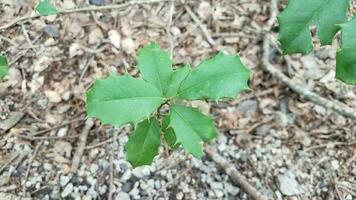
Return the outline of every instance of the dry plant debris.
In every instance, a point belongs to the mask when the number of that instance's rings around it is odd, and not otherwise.
[[[227,174],[207,155],[200,161],[181,152],[169,153],[167,149],[160,147],[160,155],[151,167],[141,167],[133,170],[124,158],[124,144],[128,141],[129,126],[120,129],[101,125],[95,121],[89,130],[79,164],[75,173],[71,169],[77,148],[82,148],[79,141],[85,125],[85,92],[93,83],[96,78],[102,78],[112,74],[129,73],[134,76],[139,76],[135,61],[137,49],[153,41],[170,50],[176,67],[188,63],[196,66],[198,61],[212,56],[217,52],[239,53],[243,61],[253,72],[250,82],[252,91],[242,94],[235,101],[214,103],[194,102],[193,105],[213,115],[220,132],[218,138],[209,145],[240,172],[253,187],[263,195],[277,199],[356,199],[356,162],[355,121],[304,99],[260,68],[263,53],[261,32],[274,14],[270,12],[270,0],[225,0],[221,1],[203,0],[204,1],[166,2],[133,5],[124,9],[98,10],[53,16],[30,18],[17,25],[5,26],[22,16],[31,16],[36,5],[35,1],[0,1],[0,28],[0,53],[7,55],[10,69],[0,86],[0,199],[118,199],[251,199],[242,187],[235,185]],[[274,67],[305,87],[331,100],[339,101],[350,107],[356,108],[356,87],[343,85],[335,79],[335,57],[338,44],[336,38],[331,48],[317,46],[310,56],[291,55],[283,58],[277,48],[270,46],[269,57]],[[88,6],[88,2],[94,5],[119,5],[129,2],[124,0],[87,1],[81,0],[53,0],[54,5],[61,8],[72,9]],[[276,38],[277,23],[273,22],[268,34]],[[287,4],[284,0],[277,4],[280,9]]]

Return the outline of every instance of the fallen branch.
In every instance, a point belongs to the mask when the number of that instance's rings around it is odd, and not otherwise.
[[[128,1],[127,3],[121,4],[110,5],[100,6],[90,6],[82,8],[78,8],[63,10],[59,10],[58,15],[63,14],[67,14],[81,12],[87,12],[105,10],[122,10],[129,7],[136,5],[143,4],[148,4],[162,2],[166,2],[175,1],[173,0],[139,0],[135,1]],[[33,19],[41,17],[41,15],[37,13],[29,15],[20,17],[0,27],[0,32],[4,31],[6,29],[24,22]]]
[[[72,162],[71,170],[74,174],[77,171],[85,148],[87,139],[89,132],[94,125],[94,123],[93,119],[89,118],[90,119],[87,119],[84,127],[81,134],[79,139],[79,143],[75,153],[73,157]]]
[[[220,156],[214,148],[210,147],[205,147],[205,151],[212,160],[216,163],[222,168],[223,168],[225,172],[231,179],[234,184],[237,185],[245,192],[255,200],[266,200],[269,198],[262,196],[262,195],[255,187],[250,184],[243,174],[242,174],[231,164],[221,156]]]
[[[309,90],[307,87],[292,80],[280,71],[273,66],[270,62],[270,53],[271,39],[268,38],[268,35],[265,35],[263,45],[263,54],[261,66],[264,70],[285,84],[291,89],[306,99],[310,101],[327,109],[332,110],[346,117],[356,120],[356,110],[338,101],[333,101],[319,95]]]

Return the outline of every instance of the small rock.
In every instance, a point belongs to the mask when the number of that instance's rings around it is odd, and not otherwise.
[[[5,120],[2,120],[0,123],[0,129],[4,129],[2,130],[6,131],[14,126],[21,120],[24,115],[24,113],[22,112],[12,112],[11,114],[10,112],[10,116]]]
[[[68,101],[71,97],[71,92],[69,91],[65,91],[61,96],[64,101]]]
[[[95,186],[97,183],[97,179],[93,178],[95,177],[90,176],[89,175],[86,179],[88,183],[92,186]]]
[[[257,105],[258,105],[256,100],[247,100],[242,102],[241,102],[237,108],[237,111],[240,113],[244,114],[246,116],[250,116],[256,112],[257,110]]]
[[[287,171],[287,172],[283,174],[278,176],[279,188],[282,193],[287,196],[292,196],[299,195],[303,193],[303,191],[300,185],[297,181],[295,176],[292,171]]]
[[[209,183],[212,189],[223,189],[223,184],[220,182],[211,182]]]
[[[340,166],[340,165],[338,160],[333,160],[332,162],[331,160],[331,165],[334,170],[338,170]]]
[[[181,192],[177,193],[176,196],[177,200],[182,200],[184,196],[185,195]]]
[[[119,32],[115,30],[111,30],[108,32],[108,36],[111,43],[115,48],[119,49],[121,44],[121,37],[119,33],[117,33]]]
[[[62,187],[66,186],[68,182],[69,182],[71,178],[68,176],[61,176],[60,179],[60,184]]]
[[[105,0],[89,0],[89,2],[91,5],[100,6],[105,5]]]
[[[219,190],[214,190],[214,192],[216,196],[218,199],[222,199],[224,196],[224,192],[223,191],[218,189]]]
[[[92,200],[92,197],[88,195],[84,195],[82,198],[82,200]]]
[[[55,25],[48,25],[44,27],[44,31],[50,36],[54,38],[58,38],[60,35],[58,29]]]
[[[98,195],[99,194],[95,191],[95,187],[91,187],[87,192],[87,194],[91,196],[93,199],[97,199]]]
[[[287,126],[289,122],[288,117],[285,113],[278,111],[277,113],[276,111],[274,118],[275,116],[275,120],[278,125],[283,128],[287,127]]]
[[[105,185],[103,185],[99,187],[99,194],[102,195],[106,194],[107,190],[107,186]]]
[[[234,196],[236,196],[240,191],[240,189],[239,188],[232,185],[228,183],[224,183],[224,187],[228,193]]]
[[[61,114],[66,113],[71,107],[71,105],[67,104],[69,105],[65,105],[58,107],[58,113]]]
[[[128,196],[130,195],[124,192],[120,192],[116,195],[115,200],[131,200],[130,196]]]
[[[67,135],[68,129],[67,127],[63,127],[65,128],[60,128],[57,133],[58,138],[59,137],[63,137]]]
[[[61,95],[57,92],[55,91],[48,90],[44,91],[44,92],[46,96],[49,100],[49,102],[53,103],[57,103],[61,102],[62,98],[61,100]]]
[[[72,147],[71,143],[64,141],[57,141],[54,146],[54,151],[59,155],[64,156],[68,158],[72,155],[71,154]]]
[[[72,58],[78,55],[81,55],[85,52],[81,49],[81,45],[77,43],[72,43],[69,47],[69,58]]]
[[[64,198],[67,197],[71,192],[72,194],[72,192],[74,188],[72,183],[69,183],[64,189],[62,193],[61,192],[61,196]]]
[[[130,192],[133,187],[133,183],[129,181],[126,181],[123,185],[121,189],[122,189],[123,192]]]
[[[89,37],[88,42],[90,44],[98,44],[104,37],[102,32],[100,28],[93,28],[95,29],[91,30],[88,37]]]
[[[202,1],[199,5],[197,12],[199,16],[202,20],[206,20],[209,16],[211,16],[213,12],[213,8],[212,7],[209,3],[210,2],[204,1]]]
[[[43,166],[43,168],[47,171],[53,170],[51,169],[53,168],[52,164],[48,163],[44,163]]]
[[[269,124],[264,124],[262,125],[257,128],[256,129],[256,134],[262,136],[263,136],[267,135],[270,129],[271,129],[271,125]]]
[[[135,52],[135,48],[136,49],[134,40],[131,38],[126,38],[121,41],[121,45],[123,50],[126,54],[131,54]]]
[[[92,164],[90,167],[90,171],[92,174],[96,174],[99,168],[100,167],[96,164]]]
[[[159,180],[156,180],[154,183],[154,188],[157,189],[161,188],[161,184]]]

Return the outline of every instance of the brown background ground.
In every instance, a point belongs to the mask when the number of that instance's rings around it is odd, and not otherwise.
[[[278,81],[260,69],[262,42],[260,32],[269,19],[270,2],[266,0],[212,0],[208,1],[188,1],[184,3],[162,3],[134,6],[122,11],[117,10],[79,13],[34,19],[0,32],[0,51],[8,55],[11,66],[10,73],[0,85],[0,124],[2,128],[15,122],[7,131],[0,130],[0,199],[18,198],[26,191],[29,198],[36,199],[107,199],[112,182],[113,199],[121,200],[132,199],[249,199],[246,193],[238,187],[233,185],[228,176],[208,157],[198,161],[182,151],[170,152],[162,147],[152,166],[133,169],[124,159],[123,146],[126,142],[130,127],[119,129],[104,127],[97,121],[89,134],[83,157],[77,173],[70,173],[70,167],[79,138],[85,123],[85,93],[96,78],[102,78],[111,73],[123,74],[127,71],[135,76],[139,72],[135,67],[136,50],[152,41],[158,42],[160,46],[173,52],[174,64],[178,66],[188,63],[195,65],[221,50],[231,53],[240,53],[243,61],[253,72],[250,82],[251,91],[240,95],[235,101],[214,103],[194,102],[195,106],[213,115],[221,133],[217,139],[209,145],[217,148],[219,153],[247,177],[250,183],[263,194],[279,199],[356,199],[356,159],[355,138],[356,128],[351,120],[304,100]],[[274,48],[272,58],[276,66],[289,76],[302,82],[307,87],[330,99],[336,99],[356,108],[355,88],[344,85],[334,79],[335,54],[339,43],[336,38],[333,46],[319,47],[316,40],[316,50],[310,55],[305,56],[297,55],[289,57],[287,63]],[[36,5],[35,1],[12,1],[1,0],[0,5],[0,26],[18,17],[30,14]],[[88,5],[84,0],[56,0],[55,4],[62,8],[83,7]],[[196,15],[207,29],[206,34],[189,13],[185,5]],[[275,23],[270,33],[275,36],[279,26]],[[118,0],[106,0],[106,4],[124,3]],[[281,10],[286,4],[285,0],[278,4]]]

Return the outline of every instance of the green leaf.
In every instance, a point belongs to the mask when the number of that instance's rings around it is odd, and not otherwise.
[[[337,59],[336,73],[336,77],[340,80],[345,82],[346,83],[356,85],[356,42],[355,38],[356,34],[356,18],[355,16],[352,20],[346,23],[340,25],[341,29],[342,29],[341,34],[342,32],[342,42],[341,49],[338,51],[336,61]]]
[[[280,32],[279,39],[282,45],[283,52],[286,54],[299,53],[309,53],[313,48],[311,34],[309,29],[311,25],[316,24],[318,31],[318,35],[322,45],[331,44],[334,36],[340,28],[336,25],[347,21],[347,12],[350,4],[350,0],[289,0],[288,6],[278,17],[280,28]]]
[[[152,42],[151,44],[139,50],[137,58],[138,67],[142,75],[143,79],[152,84],[157,88],[163,93],[166,89],[169,83],[170,78],[173,73],[172,65],[172,61],[170,60],[169,55],[166,51],[160,49],[158,45]]]
[[[54,15],[58,14],[59,12],[56,8],[50,1],[51,0],[43,0],[37,5],[36,9],[39,14],[43,16]]]
[[[238,93],[249,88],[248,87],[247,83],[250,75],[250,71],[242,64],[239,56],[237,55],[233,56],[220,53],[214,57],[201,63],[200,65],[193,69],[189,75],[182,83],[179,89],[178,93],[178,97],[182,99],[191,100],[216,100],[224,98],[235,98]]]
[[[158,151],[160,144],[160,129],[159,124],[156,118],[152,117],[141,122],[137,125],[136,129],[133,133],[129,138],[128,142],[126,143],[125,148],[127,152],[126,159],[131,163],[133,167],[136,167],[144,165],[150,165],[154,157],[158,155]]]
[[[201,158],[203,154],[202,143],[207,142],[213,139],[217,135],[217,131],[215,127],[212,119],[204,115],[194,108],[176,105],[171,108],[170,125],[173,129],[176,137],[176,143],[180,143],[186,151],[190,153],[197,158]]]
[[[179,145],[176,141],[176,136],[173,129],[170,126],[170,117],[167,115],[163,117],[162,122],[162,130],[164,138],[167,143],[170,147],[174,149],[178,148],[180,144]]]
[[[189,75],[191,71],[191,67],[189,66],[185,66],[174,71],[174,72],[170,78],[168,86],[165,91],[164,94],[166,97],[171,97],[177,94],[178,90],[185,78]]]
[[[127,75],[122,76],[111,76],[104,80],[97,80],[93,86],[87,94],[87,112],[89,117],[96,117],[100,119],[103,124],[110,124],[118,126],[132,122],[132,123],[136,123],[148,116],[156,110],[165,99],[160,92],[155,87],[140,79],[136,79]]]
[[[8,74],[9,68],[8,63],[6,57],[0,54],[0,79],[1,79],[6,75]]]

